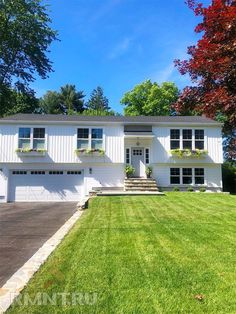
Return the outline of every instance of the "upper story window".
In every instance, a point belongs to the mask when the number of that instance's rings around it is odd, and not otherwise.
[[[44,149],[45,147],[45,128],[34,128],[33,131],[33,149]]]
[[[192,130],[190,129],[184,129],[183,132],[183,149],[192,149]]]
[[[103,129],[99,128],[90,128],[92,129],[86,128],[78,128],[77,133],[77,149],[103,149]]]
[[[31,128],[25,127],[27,128],[19,128],[18,147],[18,148],[25,149],[32,149],[36,150],[39,149],[45,149],[45,128]]]
[[[102,149],[103,147],[103,130],[101,129],[92,129],[92,135],[91,148],[94,149]]]
[[[77,131],[77,149],[88,149],[89,147],[89,129],[87,128],[79,128]]]
[[[170,149],[190,149],[190,150],[194,149],[198,149],[202,150],[205,148],[204,141],[204,130],[202,129],[194,129],[196,130],[188,129],[182,129],[184,130],[176,129],[171,129],[170,132]]]
[[[176,149],[180,148],[180,130],[178,129],[171,129],[170,132],[170,145],[171,149]]]
[[[203,151],[204,147],[204,130],[202,130],[198,129],[200,130],[195,130],[195,149],[202,149]]]

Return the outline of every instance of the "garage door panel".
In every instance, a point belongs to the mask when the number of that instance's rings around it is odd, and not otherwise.
[[[78,171],[72,174],[72,170],[68,175],[66,171],[62,172],[61,170],[59,175],[56,171],[41,171],[36,171],[28,170],[21,173],[18,171],[13,171],[10,178],[9,191],[9,200],[12,201],[76,201],[83,195],[84,191],[83,183],[84,185],[83,173],[82,171]]]

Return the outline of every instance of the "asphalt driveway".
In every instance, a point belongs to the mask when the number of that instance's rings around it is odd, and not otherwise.
[[[76,203],[68,202],[64,203],[60,202],[54,203],[18,203],[0,204],[0,287],[42,246],[44,242],[52,236],[73,214],[76,210]]]

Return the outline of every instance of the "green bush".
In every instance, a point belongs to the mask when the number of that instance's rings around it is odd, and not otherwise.
[[[233,164],[229,162],[225,162],[222,166],[222,173],[223,187],[223,191],[229,192],[232,193],[236,193],[236,165],[235,163]]]
[[[187,190],[189,192],[193,192],[194,191],[193,187],[188,187]]]
[[[198,190],[201,192],[205,192],[206,190],[206,188],[204,187],[202,187]]]
[[[125,173],[128,179],[130,177],[134,174],[135,171],[135,168],[131,165],[126,165],[125,168]]]
[[[176,192],[180,191],[179,187],[175,187],[174,186],[173,191]]]

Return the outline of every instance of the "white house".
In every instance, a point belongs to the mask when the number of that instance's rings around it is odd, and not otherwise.
[[[167,190],[177,186],[184,188],[191,186],[197,189],[203,186],[208,190],[221,191],[222,187],[221,165],[223,161],[222,147],[221,124],[205,117],[193,116],[132,117],[112,116],[79,116],[19,114],[0,119],[0,201],[76,201],[81,196],[86,195],[94,188],[99,187],[120,188],[124,187],[124,168],[127,163],[135,167],[135,176],[144,178],[146,166],[151,166],[153,170],[152,176],[157,180],[157,186]]]

